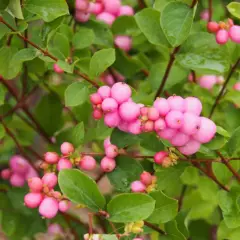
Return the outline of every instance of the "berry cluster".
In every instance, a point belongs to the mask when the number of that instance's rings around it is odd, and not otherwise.
[[[199,149],[202,143],[207,143],[215,136],[216,130],[216,126],[214,122],[207,118],[199,116],[202,110],[202,105],[199,99],[192,97],[188,97],[185,99],[179,96],[172,96],[167,99],[163,98],[159,98],[154,101],[153,107],[147,107],[142,104],[138,104],[132,101],[131,96],[132,92],[130,87],[125,83],[120,82],[115,84],[111,87],[105,86],[100,87],[97,92],[90,96],[90,100],[93,106],[93,119],[101,119],[104,115],[104,121],[107,126],[113,128],[117,127],[122,131],[128,132],[132,134],[139,134],[143,132],[150,132],[155,131],[158,136],[169,141],[173,146],[177,147],[180,152],[186,155],[190,155],[196,153]]]
[[[9,164],[10,168],[2,170],[1,173],[1,175],[2,179],[7,180],[9,180],[12,186],[17,187],[22,187],[29,178],[36,177],[38,176],[38,174],[34,168],[28,163],[26,159],[25,160],[22,156],[16,155],[10,159]]]
[[[207,24],[207,28],[209,32],[217,34],[216,35],[216,42],[219,44],[225,44],[228,42],[229,38],[234,42],[236,43],[240,43],[240,26],[234,24],[232,20],[233,19],[228,19],[228,21],[227,23],[223,22],[218,23],[216,22],[210,22]]]

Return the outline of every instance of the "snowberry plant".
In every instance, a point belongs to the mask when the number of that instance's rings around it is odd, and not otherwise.
[[[240,240],[240,209],[239,205],[240,191],[240,3],[226,0],[21,0],[0,0],[0,209],[0,238],[13,240],[32,239],[139,240],[205,240],[209,239],[226,240]]]

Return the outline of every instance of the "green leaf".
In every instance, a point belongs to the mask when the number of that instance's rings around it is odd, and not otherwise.
[[[137,142],[139,140],[138,136],[128,133],[122,131],[117,128],[115,128],[112,133],[111,136],[111,143],[119,147],[119,148],[123,148],[133,144]]]
[[[58,64],[59,67],[63,70],[65,71],[63,72],[72,73],[73,73],[75,64],[77,63],[77,61],[71,64],[70,64],[67,62],[62,60],[58,60],[57,64]]]
[[[223,240],[227,239],[232,240],[238,240],[240,235],[240,227],[236,228],[232,228],[232,229],[227,227],[225,222],[224,220],[222,221],[221,222],[218,227],[217,234],[217,239],[219,240]]]
[[[19,19],[23,19],[24,18],[23,15],[21,5],[21,1],[19,0],[10,0],[8,7],[11,12],[15,17]]]
[[[89,177],[83,173],[79,170],[75,169],[65,169],[61,171],[60,171],[58,179],[60,188],[64,195],[68,198],[75,203],[82,204],[86,205],[89,208],[95,211],[100,211],[98,210],[104,209],[105,203],[105,199],[100,192],[97,185],[94,180]]]
[[[162,29],[166,37],[170,44],[174,47],[181,45],[187,38],[190,33],[191,28],[193,23],[194,14],[194,10],[187,5],[183,3],[179,2],[171,2],[165,6],[161,14],[160,21]]]
[[[5,130],[3,126],[0,124],[0,139],[2,139],[3,138],[5,134]]]
[[[84,103],[86,101],[87,101],[89,94],[89,90],[85,83],[80,82],[76,82],[68,86],[65,92],[65,105],[68,106],[77,106]]]
[[[75,126],[73,130],[72,137],[72,142],[75,147],[77,147],[81,145],[84,141],[84,137],[85,133],[84,130],[84,126],[83,122],[81,122]]]
[[[225,137],[229,138],[230,136],[230,135],[227,130],[226,130],[220,126],[217,126],[217,133]]]
[[[240,125],[233,133],[229,140],[227,144],[227,148],[230,155],[231,156],[235,155],[237,156],[240,152]]]
[[[70,48],[69,39],[65,35],[58,33],[56,33],[53,38],[52,41],[53,48],[57,48],[64,56],[66,58],[68,57],[70,52]]]
[[[162,142],[161,142],[159,138],[157,138],[156,134],[144,133],[140,135],[139,136],[141,140],[140,144],[143,148],[156,152],[160,152],[158,151],[164,150],[164,146]]]
[[[228,92],[224,97],[224,99],[233,103],[237,105],[238,103],[239,105],[240,99],[240,95],[239,91],[230,91],[232,92]]]
[[[3,214],[1,224],[2,231],[8,236],[11,236],[16,230],[19,220],[18,215],[13,211],[4,211]]]
[[[204,145],[206,147],[212,150],[216,150],[220,149],[226,144],[227,140],[226,138],[218,134],[211,140],[212,141]]]
[[[116,196],[108,203],[107,207],[107,211],[110,215],[110,216],[109,220],[113,222],[133,222],[143,220],[149,217],[153,211],[155,206],[155,200],[151,197],[145,194],[138,193],[134,193],[126,194],[128,193],[124,194],[121,194]]]
[[[194,167],[190,166],[188,167],[187,167],[181,175],[180,178],[183,183],[187,185],[196,185],[199,181],[199,173],[197,169]]]
[[[117,235],[104,234],[102,236],[101,234],[102,240],[117,240],[119,239],[115,236]]]
[[[160,13],[157,11],[151,8],[146,8],[139,12],[135,15],[136,23],[137,21],[138,26],[143,33],[146,37],[150,43],[158,45],[164,45],[168,46],[169,45],[167,40],[162,30],[161,26],[159,22],[160,17]]]
[[[240,3],[238,2],[232,2],[228,4],[227,7],[228,11],[234,16],[238,18],[240,18]]]
[[[4,104],[5,97],[6,91],[6,90],[3,85],[0,85],[0,105]]]
[[[52,1],[46,0],[40,0],[42,1],[36,0],[26,0],[24,3],[24,7],[30,12],[34,14],[36,14],[41,17],[44,21],[49,22],[50,22],[59,17],[65,15],[69,14],[68,6],[66,1],[64,0],[50,0]]]
[[[0,3],[0,10],[2,10],[6,9],[9,3],[9,0],[2,0]]]
[[[22,49],[15,54],[12,59],[13,64],[14,64],[17,63],[15,64],[21,63],[26,61],[30,61],[37,57],[37,56],[41,55],[41,52],[33,48],[25,48],[27,49]]]
[[[107,175],[110,182],[114,187],[117,190],[123,192],[129,192],[130,190],[130,186],[133,181],[138,180],[140,175],[143,171],[141,164],[137,161],[129,157],[125,156],[120,156],[116,158],[116,167],[113,172],[108,173]]]
[[[75,49],[82,49],[91,46],[93,44],[95,36],[93,30],[86,28],[81,28],[77,31],[78,32],[74,34],[73,39],[73,45]]]
[[[110,49],[103,49],[98,51],[94,53],[93,57],[91,58],[90,65],[90,75],[94,78],[98,76],[102,73],[115,62],[116,57],[115,56],[115,50],[112,48],[108,48]]]
[[[14,19],[8,12],[4,11],[2,14],[3,19],[9,24],[14,27],[16,27],[16,25]],[[2,24],[0,24],[0,39],[6,34],[9,32],[11,32],[11,31],[6,25]]]
[[[158,224],[163,223],[165,223],[174,219],[176,216],[178,212],[178,201],[165,195],[162,191],[153,191],[155,192],[151,192],[150,195],[156,201],[155,208],[153,212],[147,220],[147,221]]]
[[[165,239],[174,240],[187,240],[185,236],[181,233],[179,229],[176,221],[171,221],[165,224],[165,230],[167,234],[167,238]],[[164,240],[164,238],[162,239]]]

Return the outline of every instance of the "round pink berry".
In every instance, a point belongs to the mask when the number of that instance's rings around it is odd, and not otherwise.
[[[95,169],[96,167],[96,160],[91,156],[86,155],[86,156],[83,157],[79,163],[80,168],[83,170],[87,171],[91,171]]]
[[[111,88],[108,86],[102,86],[98,89],[97,93],[100,95],[101,99],[105,99],[110,97],[111,95]]]
[[[122,5],[119,10],[118,16],[128,15],[129,16],[133,16],[134,15],[134,11],[132,7],[127,5]]]
[[[154,102],[153,106],[156,108],[161,116],[166,116],[169,111],[170,111],[170,107],[168,101],[166,99],[162,98],[157,98]]]
[[[101,21],[111,26],[115,20],[116,17],[113,15],[107,12],[103,12],[101,13],[98,15],[97,15],[96,19]]]
[[[140,114],[143,116],[147,116],[148,114],[148,107],[141,107],[140,110]]]
[[[60,235],[64,233],[62,228],[59,224],[55,223],[53,223],[49,225],[48,228],[48,234],[55,235]]]
[[[2,179],[7,180],[10,178],[11,174],[11,170],[9,169],[5,169],[1,171],[1,175]]]
[[[72,144],[68,142],[64,142],[63,144],[62,142],[60,149],[61,149],[61,153],[66,156],[67,155],[68,155],[74,152],[74,150],[75,150],[73,145]]]
[[[34,178],[30,178],[26,181],[28,181],[28,185],[32,193],[33,192],[39,192],[41,191],[43,187],[43,183],[41,179],[38,177],[32,177]]]
[[[207,21],[209,20],[209,13],[208,9],[204,9],[206,10],[203,10],[200,14],[201,19]]]
[[[229,38],[229,35],[227,30],[223,29],[219,30],[218,30],[216,34],[216,41],[217,43],[222,45],[223,44],[227,43]]]
[[[18,155],[14,155],[16,156],[11,157],[10,162],[10,167],[14,173],[25,174],[26,174],[29,169],[29,165],[27,161],[27,160],[22,157]]]
[[[194,114],[198,116],[201,114],[202,108],[202,104],[200,100],[198,98],[194,97],[187,97],[184,102],[184,112],[189,112]]]
[[[164,120],[165,119],[160,118],[154,122],[154,130],[157,132],[165,129],[166,128],[166,124]]]
[[[120,130],[124,132],[128,132],[129,131],[128,127],[129,129],[129,124],[131,124],[131,123],[123,121],[120,121],[119,125],[117,126]]]
[[[240,82],[236,82],[238,83],[234,84],[233,89],[237,91],[240,91]]]
[[[157,132],[158,136],[164,139],[169,140],[173,138],[177,132],[177,131],[176,129],[166,128],[165,129]]]
[[[144,171],[140,176],[140,179],[143,184],[147,186],[152,184],[152,175],[148,172]]]
[[[218,23],[216,22],[208,22],[207,27],[208,31],[212,33],[216,33],[220,28]]]
[[[159,117],[159,113],[157,109],[153,107],[150,107],[148,110],[148,115],[147,115],[149,120],[156,121]]]
[[[36,170],[32,167],[30,166],[28,171],[26,175],[25,176],[25,180],[28,180],[30,178],[38,177],[39,175]]]
[[[104,141],[104,147],[105,149],[109,146],[111,145],[110,138],[111,137],[107,137]]]
[[[48,197],[46,197],[41,203],[39,207],[39,212],[43,217],[48,218],[48,219],[53,218],[57,215],[58,211],[58,201],[52,198]]]
[[[125,83],[121,82],[117,82],[119,83],[116,83],[112,86],[111,91],[111,97],[113,98],[120,104],[125,102],[128,101],[131,96],[132,92],[130,87]]]
[[[208,90],[212,89],[215,84],[216,84],[217,80],[216,76],[214,75],[206,75],[204,76],[203,76],[198,79],[199,85],[203,88],[210,89]]]
[[[154,130],[154,122],[149,120],[145,122],[142,126],[142,130],[145,132],[150,132]]]
[[[41,193],[30,193],[26,194],[24,198],[24,202],[25,206],[27,206],[29,208],[37,208],[39,206],[43,199],[43,197]]]
[[[63,201],[60,201],[58,205],[59,211],[64,212],[68,211],[70,207],[70,201],[66,200],[61,200]]]
[[[90,17],[90,13],[80,11],[76,11],[75,13],[75,17],[76,21],[81,22],[83,23],[88,21]]]
[[[107,73],[103,74],[102,73],[101,79],[103,82],[109,86],[110,86],[114,85],[115,81],[113,75],[109,74],[105,74]]]
[[[180,129],[180,131],[188,135],[192,135],[196,133],[200,127],[200,123],[201,121],[200,117],[194,114],[187,112],[183,114],[183,123]]]
[[[25,179],[24,176],[17,173],[13,173],[10,178],[10,182],[12,186],[17,187],[23,187],[25,183]]]
[[[104,157],[101,161],[100,166],[103,172],[111,172],[115,169],[116,165],[116,163],[114,159],[108,157]]]
[[[141,122],[138,118],[137,120],[128,124],[128,131],[131,133],[136,135],[141,133],[142,131]]]
[[[231,27],[229,31],[229,35],[232,41],[236,43],[240,43],[240,26],[235,25]]]
[[[53,66],[55,72],[60,74],[64,73],[64,70],[62,69],[55,63]]]
[[[162,151],[158,152],[154,155],[154,161],[155,163],[160,165],[161,164],[163,163],[164,158],[168,156],[168,152]]]
[[[63,169],[71,169],[72,168],[72,164],[70,160],[63,158],[61,158],[58,163],[57,166],[58,171],[61,171]]]
[[[89,1],[87,0],[76,0],[75,2],[75,6],[78,11],[86,11],[88,9],[89,5]]]
[[[117,146],[116,146],[112,144],[110,145],[109,146],[105,148],[105,153],[108,158],[115,158],[118,154],[118,150]]]
[[[44,159],[47,163],[52,164],[54,164],[58,162],[59,158],[58,154],[55,152],[46,152],[44,155]]]
[[[197,141],[192,139],[190,140],[189,140],[187,144],[185,146],[179,147],[178,148],[178,149],[182,154],[187,155],[191,155],[195,153],[199,150],[201,145],[200,142]]]
[[[172,96],[167,99],[169,106],[171,110],[174,110],[182,112],[184,111],[184,99],[182,97],[178,96]]]
[[[116,36],[114,42],[116,46],[124,51],[128,52],[129,51],[131,50],[132,46],[132,38],[128,36]]]
[[[169,127],[174,129],[178,129],[182,126],[183,122],[183,113],[179,111],[174,110],[172,111],[171,111],[167,114],[165,119],[166,123]]]
[[[102,110],[105,112],[113,112],[117,110],[118,106],[118,105],[117,101],[113,98],[107,98],[103,100],[102,105]]]
[[[95,120],[98,120],[102,118],[103,116],[103,115],[102,111],[98,109],[94,109],[92,115]]]
[[[119,0],[110,0],[112,1],[107,0],[103,0],[104,7],[105,11],[114,15],[118,15],[121,5],[121,1]]]
[[[187,135],[181,132],[177,132],[175,136],[173,136],[175,137],[170,140],[172,141],[170,141],[173,146],[177,146],[178,147],[183,146],[188,142],[190,138],[189,135]]]
[[[117,111],[116,112],[108,113],[105,115],[104,120],[105,125],[111,128],[114,128],[118,126],[121,120],[119,115]]]
[[[122,104],[121,105],[119,109],[119,112],[120,116],[124,121],[131,122],[135,120],[139,117],[140,113],[140,108],[136,103],[132,102],[126,102]]]
[[[42,177],[42,181],[44,185],[45,185],[50,189],[54,188],[56,185],[58,181],[57,177],[55,173],[47,173]]]
[[[94,4],[94,2],[90,2],[89,5],[88,12],[96,15],[100,14],[103,10],[103,6],[102,3],[95,2]]]
[[[98,93],[94,93],[90,95],[90,100],[92,104],[97,105],[102,103],[102,98],[100,94]]]
[[[140,181],[135,181],[131,183],[131,188],[132,192],[145,192],[146,188],[146,186]]]

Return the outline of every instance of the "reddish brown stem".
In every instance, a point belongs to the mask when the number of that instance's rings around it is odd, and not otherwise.
[[[109,221],[110,226],[112,227],[113,231],[118,239],[122,238],[121,237],[121,236],[117,230],[115,226],[112,222]]]
[[[163,235],[166,235],[166,233],[161,229],[155,225],[150,223],[146,221],[144,221],[144,225],[150,228]]]
[[[190,8],[192,8],[197,4],[198,0],[193,0],[191,5]]]
[[[208,22],[211,22],[212,21],[213,7],[212,0],[208,0],[208,6],[209,4],[208,9],[208,16],[209,14]]]
[[[144,0],[138,0],[138,4],[140,9],[146,8],[146,4],[145,4]]]
[[[77,70],[74,70],[74,73],[77,75],[81,76],[83,78],[93,86],[96,88],[99,88],[99,86],[96,82],[92,81],[89,77],[82,73]]]
[[[89,225],[89,235],[92,235],[93,233],[93,214],[92,213],[88,213]]]
[[[178,202],[178,211],[180,211],[182,207],[184,197],[187,189],[187,185],[183,185],[182,189]]]
[[[194,70],[191,70],[191,72],[194,84],[195,83],[197,83],[196,74]]]

